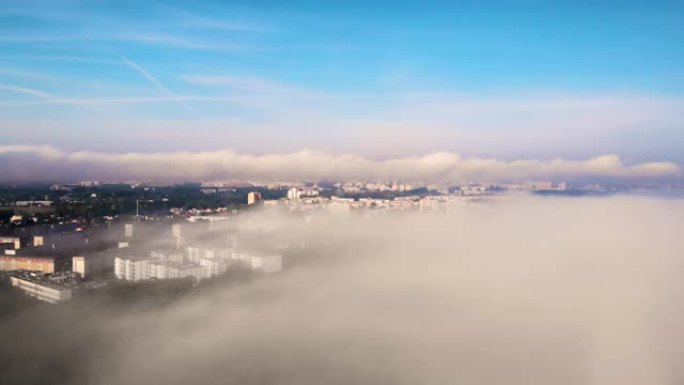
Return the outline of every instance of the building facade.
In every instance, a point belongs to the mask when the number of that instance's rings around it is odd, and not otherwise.
[[[116,257],[114,265],[115,276],[119,279],[134,281],[144,280],[149,278],[149,266],[148,268],[149,261],[146,259],[140,259],[128,257]]]
[[[81,278],[89,279],[96,275],[111,271],[114,267],[115,251],[107,251],[95,253],[82,256],[76,256],[72,257],[72,271],[79,274]]]

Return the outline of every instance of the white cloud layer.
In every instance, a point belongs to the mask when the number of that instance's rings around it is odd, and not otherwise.
[[[632,179],[671,180],[683,177],[681,167],[673,162],[652,162],[627,165],[616,155],[604,155],[585,160],[522,160],[504,161],[490,158],[462,157],[455,153],[439,152],[423,155],[377,160],[355,154],[332,154],[308,149],[292,153],[256,155],[242,154],[229,150],[194,152],[115,153],[86,151],[64,151],[51,146],[8,145],[0,147],[0,158],[5,166],[0,172],[3,180],[50,180],[74,178],[92,178],[114,180],[184,181],[220,178],[248,178],[290,180],[314,180],[337,179],[362,180],[387,180],[391,179],[437,181],[517,181],[543,178],[568,180],[579,179]]]

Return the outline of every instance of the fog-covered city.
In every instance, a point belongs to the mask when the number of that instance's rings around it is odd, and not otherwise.
[[[474,1],[148,0],[0,0],[0,385],[233,385],[449,385],[684,385],[684,65],[684,1]]]
[[[442,211],[355,212],[350,214],[326,210],[300,212],[264,207],[205,228],[184,244],[202,243],[243,248],[279,250],[283,258],[281,272],[253,274],[248,267],[230,269],[225,277],[194,287],[142,287],[150,292],[97,289],[77,296],[61,306],[30,304],[17,313],[3,316],[0,329],[3,336],[1,368],[8,383],[223,383],[234,384],[368,383],[448,383],[675,384],[684,378],[680,363],[683,313],[680,307],[684,205],[683,200],[626,196],[583,198],[533,197],[515,194],[498,196],[483,202],[454,202]],[[172,231],[167,227],[154,240],[164,244]]]

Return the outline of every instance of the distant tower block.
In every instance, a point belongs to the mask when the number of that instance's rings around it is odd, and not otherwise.
[[[125,224],[124,227],[124,234],[126,238],[132,238],[134,233],[134,228],[133,224]]]
[[[176,247],[177,249],[180,248],[181,242],[181,224],[173,224],[172,227],[172,235],[174,239],[175,237]]]
[[[291,188],[290,188],[287,193],[287,198],[290,199],[300,199],[302,194],[301,190],[295,187]]]
[[[176,238],[180,238],[181,236],[181,224],[173,224],[172,227],[172,236]]]
[[[260,192],[256,192],[252,191],[254,192],[249,192],[247,198],[247,203],[248,205],[252,205],[256,203],[261,200],[261,194]]]

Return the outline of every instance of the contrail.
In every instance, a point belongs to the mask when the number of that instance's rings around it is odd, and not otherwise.
[[[118,55],[121,59],[124,64],[142,76],[152,85],[162,93],[166,96],[173,99],[178,101],[187,111],[196,116],[199,115],[198,111],[193,108],[189,105],[181,98],[177,95],[172,92],[167,88],[154,76],[136,63],[132,61],[126,57],[122,55]]]

